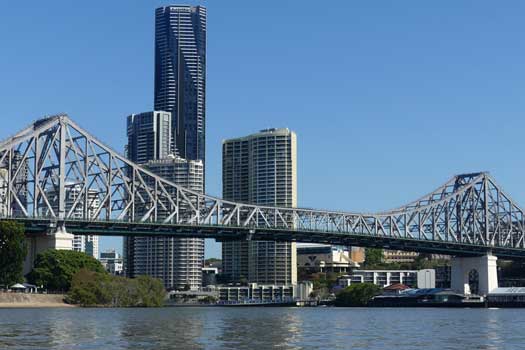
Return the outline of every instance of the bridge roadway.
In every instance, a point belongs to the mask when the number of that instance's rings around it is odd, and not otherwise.
[[[186,189],[162,178],[130,161],[95,138],[65,115],[57,115],[40,120],[0,143],[0,211],[6,219],[16,220],[24,224],[29,235],[49,234],[56,230],[65,230],[70,233],[121,236],[166,236],[212,238],[220,241],[241,239],[309,242],[382,248],[464,256],[480,256],[488,254],[509,258],[525,258],[525,224],[524,213],[506,193],[500,188],[489,174],[484,172],[456,175],[436,190],[407,205],[386,212],[371,214],[337,212],[311,209],[269,207],[228,201]]]

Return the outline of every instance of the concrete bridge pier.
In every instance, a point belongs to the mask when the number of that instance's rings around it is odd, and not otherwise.
[[[455,291],[464,294],[468,294],[487,295],[489,292],[498,287],[497,266],[497,257],[492,255],[491,253],[486,254],[486,255],[478,257],[453,257],[451,263],[452,263],[451,276],[451,288]]]
[[[74,235],[67,233],[65,229],[59,228],[55,232],[40,236],[26,236],[26,240],[28,249],[28,253],[25,259],[23,273],[24,275],[28,273],[33,269],[36,258],[38,254],[48,249],[67,250],[73,250],[73,241]]]

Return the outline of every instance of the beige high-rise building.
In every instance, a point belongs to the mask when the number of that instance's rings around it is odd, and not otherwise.
[[[176,238],[172,237],[158,238],[148,238],[134,239],[134,250],[135,258],[134,275],[149,275],[161,279],[166,287],[172,289],[183,289],[188,287],[193,290],[200,288],[202,283],[202,268],[204,264],[204,239],[198,238]],[[174,183],[199,193],[203,193],[204,189],[204,167],[202,161],[189,160],[171,155],[164,159],[148,161],[144,166],[154,173]],[[165,217],[169,214],[161,209],[158,213],[159,217]],[[170,193],[175,197],[176,193]],[[182,205],[181,211],[185,210]]]
[[[254,134],[244,137],[223,141],[223,198],[229,200],[264,205],[288,207],[297,207],[297,143],[296,134],[288,129],[267,129]],[[222,243],[223,273],[232,281],[246,280],[251,283],[282,285],[297,283],[297,261],[296,244],[288,242],[260,241],[235,241]]]

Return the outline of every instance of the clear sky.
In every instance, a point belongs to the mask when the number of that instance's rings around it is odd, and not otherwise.
[[[196,1],[208,7],[207,96],[207,193],[221,195],[221,139],[241,136],[269,127],[288,127],[298,134],[299,206],[354,211],[377,211],[399,206],[434,189],[453,175],[464,172],[489,171],[517,203],[525,204],[525,189],[523,185],[525,131],[525,2],[516,0],[498,1],[465,0],[419,1],[282,1]],[[0,2],[0,139],[8,136],[42,115],[66,112],[85,128],[117,150],[122,150],[125,142],[125,115],[151,110],[153,106],[154,42],[154,8],[170,3],[158,1],[25,1]],[[101,238],[101,248],[121,248],[121,238]],[[206,256],[220,256],[220,245],[208,241]]]

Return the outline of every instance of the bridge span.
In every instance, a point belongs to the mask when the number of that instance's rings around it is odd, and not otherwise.
[[[133,163],[95,138],[66,115],[56,115],[39,120],[0,143],[0,217],[25,223],[28,233],[41,234],[65,227],[67,231],[76,234],[201,237],[222,240],[243,239],[312,242],[364,246],[466,256],[477,256],[489,253],[503,257],[525,258],[525,236],[523,211],[515,203],[496,183],[488,173],[482,172],[454,176],[438,189],[404,206],[385,212],[369,214],[294,208],[269,207],[228,201],[189,190],[168,181]]]

